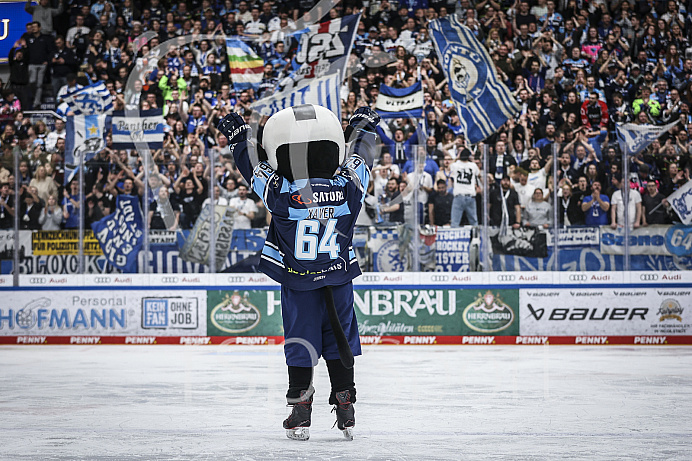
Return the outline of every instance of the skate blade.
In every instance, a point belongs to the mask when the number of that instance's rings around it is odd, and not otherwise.
[[[307,441],[309,438],[309,427],[297,427],[290,429],[286,429],[286,434],[288,438],[294,440]]]
[[[354,438],[353,431],[354,427],[347,427],[342,430],[342,432],[344,436],[347,440],[352,441]]]

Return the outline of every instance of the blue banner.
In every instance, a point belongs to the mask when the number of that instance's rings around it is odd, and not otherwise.
[[[393,88],[381,83],[375,109],[381,118],[421,118],[423,114],[424,96],[421,82],[417,81],[414,85],[406,88]]]
[[[466,125],[466,138],[468,143],[474,144],[484,140],[495,132],[509,119],[519,113],[520,105],[509,90],[498,78],[494,64],[485,48],[468,28],[459,22],[454,15],[429,22],[433,40],[443,65],[443,69],[449,83],[449,90],[462,123]]]
[[[107,115],[84,115],[68,116],[66,126],[65,149],[65,167],[64,184],[68,184],[72,179],[78,170],[80,164],[86,163],[105,147],[106,122]]]
[[[114,213],[91,225],[93,232],[100,244],[103,252],[109,262],[114,266],[126,273],[132,273],[137,271],[137,258],[143,243],[143,220],[138,197],[127,195],[118,195],[116,201],[116,208]]]
[[[119,111],[113,112],[111,124],[112,124],[112,130],[113,148],[118,149],[137,149],[136,143],[146,143],[150,149],[161,149],[163,146],[165,122],[162,113],[162,109],[152,109],[147,111],[139,111],[139,117],[127,117],[124,111]]]
[[[7,63],[10,50],[26,31],[26,24],[32,21],[32,15],[25,11],[26,2],[22,1],[18,2],[0,2],[0,63]],[[26,48],[24,51],[26,57]]]

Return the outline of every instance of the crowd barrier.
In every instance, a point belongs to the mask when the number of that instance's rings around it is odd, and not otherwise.
[[[552,272],[530,273],[497,272],[457,273],[366,273],[355,280],[355,308],[363,344],[453,344],[486,345],[505,344],[528,345],[567,344],[692,345],[692,273],[681,271],[632,271],[628,272]],[[0,344],[281,344],[283,340],[279,286],[262,274],[117,274],[43,275],[20,275],[20,287],[12,287],[12,276],[0,275]]]

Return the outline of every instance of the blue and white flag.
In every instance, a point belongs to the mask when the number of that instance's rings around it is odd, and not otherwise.
[[[622,124],[616,124],[618,142],[621,152],[631,155],[635,155],[641,152],[649,146],[652,142],[663,134],[667,132],[680,121],[678,120],[663,126],[651,125],[648,124],[640,125],[632,123]]]
[[[94,84],[87,86],[65,96],[64,101],[68,104],[69,108],[68,115],[71,111],[75,115],[94,115],[110,113],[113,109],[113,99],[104,82],[101,81]]]
[[[138,197],[127,195],[117,195],[115,212],[90,225],[99,243],[105,256],[110,264],[124,272],[128,273],[137,272],[137,258],[143,243],[143,220]]]
[[[687,181],[687,183],[670,195],[667,199],[668,202],[680,218],[683,224],[688,225],[692,222],[692,181]]]
[[[302,104],[313,104],[322,106],[327,108],[341,118],[341,110],[339,94],[340,82],[340,72],[318,79],[312,79],[292,89],[283,91],[257,101],[250,107],[263,115],[271,116],[282,109]]]
[[[105,140],[107,115],[103,114],[101,115],[84,115],[68,116],[66,126],[65,149],[65,167],[64,184],[68,184],[74,176],[80,165],[90,160],[97,153],[105,147]]]
[[[468,143],[473,144],[482,141],[494,133],[508,120],[520,112],[521,107],[510,91],[499,79],[493,63],[487,51],[471,31],[453,16],[430,21],[430,28],[436,48],[442,62],[452,99],[455,103],[460,120],[464,120],[467,129],[466,136]]]
[[[213,206],[215,228],[212,233],[216,236],[215,243],[217,249],[212,250],[210,236],[212,232],[211,227],[211,219],[212,207],[211,203],[206,203],[196,221],[194,226],[180,250],[180,258],[186,261],[200,264],[209,265],[211,260],[211,252],[215,256],[216,267],[219,271],[225,266],[231,247],[234,219],[234,209],[229,206],[217,205]]]
[[[290,35],[300,44],[292,61],[293,72],[287,77],[279,82],[277,91],[288,90],[303,83],[304,80],[311,81],[338,72],[345,76],[346,68],[356,35],[361,14],[357,14],[334,19],[321,23],[313,24]]]
[[[139,117],[127,117],[124,111],[119,111],[113,112],[112,121],[112,131],[113,147],[117,149],[133,149],[137,148],[136,143],[146,143],[150,149],[159,149],[163,147],[165,121],[162,114],[162,109],[153,109],[146,111],[139,111]]]
[[[419,81],[412,86],[405,88],[395,88],[382,84],[380,85],[379,94],[376,101],[375,109],[381,118],[397,118],[406,117],[421,118],[423,115],[424,95],[421,82]]]

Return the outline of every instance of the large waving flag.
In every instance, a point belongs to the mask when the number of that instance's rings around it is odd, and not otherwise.
[[[104,82],[101,81],[94,84],[87,86],[67,95],[64,99],[69,108],[68,113],[76,116],[85,115],[105,114],[113,111],[113,99]]]
[[[263,78],[264,62],[256,53],[253,49],[241,40],[228,38],[226,42],[230,72],[234,88],[238,92],[252,87],[256,91]]]
[[[424,95],[421,82],[419,81],[412,86],[405,88],[395,88],[382,84],[380,86],[375,108],[381,118],[393,118],[410,117],[419,118],[423,116]]]
[[[339,72],[344,76],[360,20],[360,14],[356,14],[334,19],[326,22],[311,25],[292,34],[299,44],[294,58],[292,62],[293,72],[279,83],[277,91],[281,91],[293,88],[304,81],[316,79]]]
[[[680,121],[677,120],[664,126],[650,125],[648,124],[640,125],[632,123],[622,124],[617,124],[616,128],[619,146],[622,152],[631,155],[636,155],[648,147],[652,142],[663,134],[667,132]]]
[[[101,115],[84,115],[68,116],[66,126],[65,149],[65,167],[64,184],[68,184],[72,179],[78,170],[80,164],[85,163],[105,147],[105,131],[107,115],[103,114]]]
[[[430,28],[437,51],[442,61],[444,71],[448,81],[450,92],[460,118],[465,122],[467,129],[466,137],[470,144],[478,143],[493,134],[509,119],[519,113],[520,106],[507,87],[499,80],[493,63],[486,49],[477,39],[473,33],[453,16],[430,21]]]

